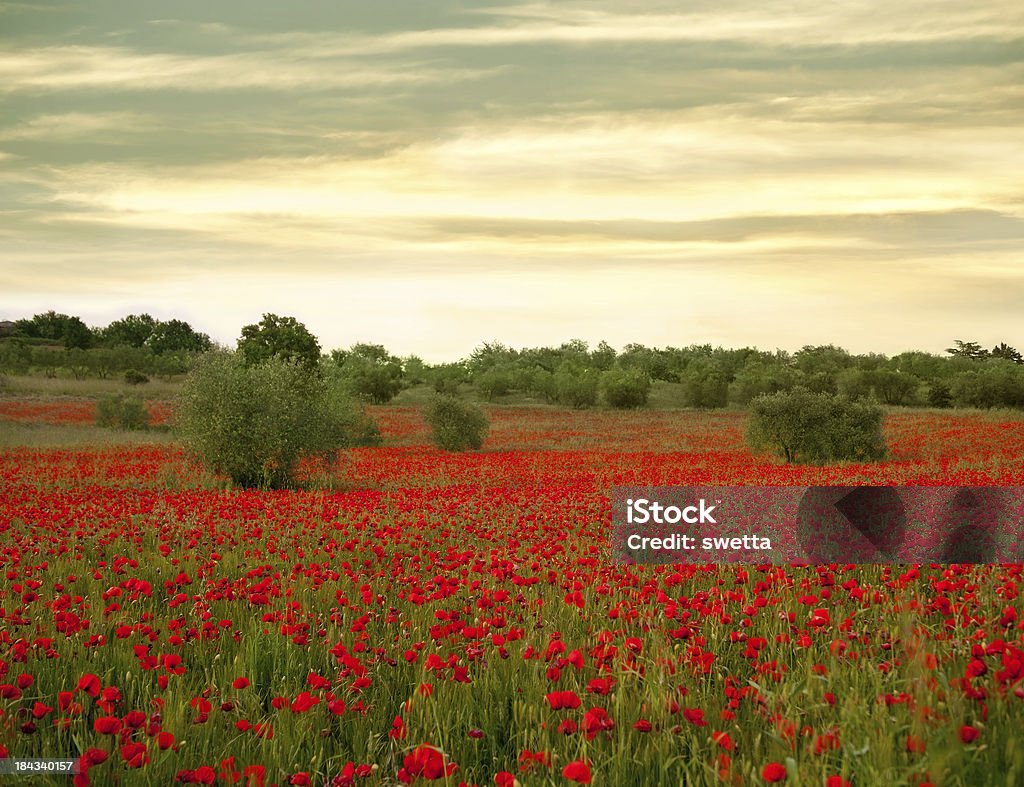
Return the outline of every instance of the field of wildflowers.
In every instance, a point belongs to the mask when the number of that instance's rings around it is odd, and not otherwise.
[[[817,566],[625,566],[609,559],[610,490],[613,485],[672,484],[767,485],[1024,485],[1024,421],[996,415],[912,411],[889,414],[884,425],[891,456],[885,463],[817,468],[784,466],[745,450],[742,413],[566,411],[548,408],[491,408],[492,429],[482,452],[446,455],[429,446],[427,428],[415,408],[376,407],[386,445],[342,452],[335,467],[309,469],[338,482],[297,492],[228,490],[190,463],[173,444],[4,449],[0,462],[0,756],[81,759],[74,784],[444,785],[585,784],[1017,785],[1024,782],[1024,652],[1020,565]],[[0,401],[0,420],[90,424],[89,403]],[[32,783],[67,784],[71,777],[53,776]]]

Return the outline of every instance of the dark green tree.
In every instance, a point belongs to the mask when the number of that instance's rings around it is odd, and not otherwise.
[[[184,351],[189,352],[205,352],[212,349],[212,342],[206,334],[196,332],[188,322],[173,319],[165,322],[161,321],[156,324],[146,342],[147,346],[157,355],[168,353]]]
[[[247,364],[251,366],[265,362],[273,358],[296,363],[308,372],[312,372],[318,369],[320,363],[321,349],[318,341],[301,322],[290,316],[282,317],[267,312],[259,323],[244,326],[237,344],[238,349]]]
[[[158,321],[149,314],[144,313],[139,315],[131,314],[110,323],[101,333],[102,340],[109,346],[127,346],[139,348],[144,346],[157,327]]]
[[[958,339],[953,342],[955,346],[951,348],[947,348],[946,352],[955,357],[977,360],[983,359],[989,356],[988,351],[981,347],[979,343],[971,341],[967,342]]]

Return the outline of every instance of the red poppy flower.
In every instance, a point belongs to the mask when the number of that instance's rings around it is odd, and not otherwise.
[[[591,770],[587,761],[575,760],[566,765],[562,771],[562,776],[567,779],[582,784],[590,784],[592,777]]]

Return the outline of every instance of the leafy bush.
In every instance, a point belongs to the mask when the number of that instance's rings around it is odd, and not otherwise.
[[[376,404],[386,404],[401,391],[403,386],[403,371],[401,361],[392,355],[381,345],[357,344],[348,350],[334,350],[331,354],[331,362],[327,365],[332,375],[337,377],[353,395],[362,400]]]
[[[779,455],[787,462],[822,464],[841,460],[868,461],[883,459],[886,451],[882,429],[882,409],[875,403],[853,401],[844,397],[810,391],[800,386],[790,391],[758,397],[751,402],[751,413],[747,436],[748,442],[755,451],[769,450]]]
[[[483,396],[489,401],[493,401],[495,398],[506,395],[512,389],[512,378],[510,374],[504,370],[499,368],[492,368],[478,376],[474,381]]]
[[[949,408],[952,404],[952,396],[950,387],[945,381],[937,380],[930,385],[928,392],[927,400],[929,407],[942,408]]]
[[[1005,407],[1024,408],[1024,367],[1007,360],[998,359],[977,362],[977,369],[960,373],[953,378],[950,387],[951,396],[956,406],[982,408]]]
[[[285,488],[296,486],[296,466],[305,455],[327,458],[340,448],[379,442],[379,433],[357,405],[299,362],[274,357],[250,367],[239,353],[211,353],[200,360],[184,382],[176,411],[179,434],[186,447],[209,469],[228,476],[237,485],[245,487]]]
[[[134,385],[144,384],[149,382],[149,377],[141,372],[134,369],[128,369],[124,374],[124,379],[127,384]]]
[[[486,416],[480,408],[473,404],[453,396],[442,395],[434,399],[429,406],[426,413],[426,419],[433,431],[433,441],[441,449],[450,451],[479,450],[487,433],[489,425]]]
[[[604,397],[609,406],[622,409],[638,408],[644,406],[647,402],[651,387],[651,380],[643,371],[636,369],[625,369],[616,367],[608,370],[601,374],[600,382]]]
[[[598,374],[595,370],[580,368],[570,364],[563,364],[554,374],[552,379],[554,399],[559,404],[577,409],[584,409],[592,406],[597,403],[599,380]]]
[[[97,402],[96,424],[102,427],[132,430],[139,430],[147,428],[149,420],[149,414],[143,401],[137,397],[119,394],[100,397]]]

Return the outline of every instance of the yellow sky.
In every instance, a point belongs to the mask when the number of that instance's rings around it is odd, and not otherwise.
[[[560,343],[570,338],[678,346],[695,343],[789,348],[832,341],[856,351],[941,350],[957,337],[1020,343],[1023,226],[1024,10],[1017,2],[952,3],[694,3],[648,3],[577,2],[483,5],[446,13],[410,4],[312,3],[297,15],[271,2],[175,5],[141,2],[126,14],[114,4],[0,3],[0,319],[56,308],[100,325],[131,311],[181,317],[226,343],[264,312],[295,315],[313,330],[326,348],[370,340],[435,361],[459,358],[487,339],[517,346]]]

